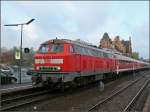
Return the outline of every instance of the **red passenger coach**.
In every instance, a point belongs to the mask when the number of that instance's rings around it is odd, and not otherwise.
[[[32,80],[34,84],[39,85],[59,86],[62,84],[81,85],[81,83],[89,83],[96,80],[100,80],[106,77],[105,73],[106,74],[111,76],[113,74],[117,74],[120,72],[129,71],[147,68],[148,64],[144,62],[132,59],[128,57],[106,50],[95,47],[86,43],[74,41],[63,39],[53,39],[55,40],[50,40],[41,44],[41,45],[38,51],[35,55],[35,65],[34,63],[35,68]]]

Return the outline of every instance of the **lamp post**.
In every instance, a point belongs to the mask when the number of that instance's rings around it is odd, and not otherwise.
[[[21,35],[20,48],[20,71],[19,74],[20,72],[19,77],[19,82],[21,85],[21,73],[22,59],[22,41],[23,27],[24,25],[28,25],[36,19],[32,19],[28,21],[29,22],[18,24],[6,24],[3,26],[21,26]]]
[[[1,34],[0,36],[0,63],[1,61]],[[1,33],[1,28],[0,31]],[[0,67],[1,67],[1,66],[0,65]],[[1,73],[1,70],[0,72]],[[1,74],[0,75],[1,77]]]
[[[0,64],[2,60],[1,53],[1,34],[0,36]],[[1,78],[1,64],[0,66],[0,80]],[[2,83],[1,84],[1,79],[0,82],[0,87]],[[1,96],[0,94],[0,98],[1,100]],[[1,105],[0,103],[0,107],[1,109]],[[0,31],[1,33],[1,28]]]

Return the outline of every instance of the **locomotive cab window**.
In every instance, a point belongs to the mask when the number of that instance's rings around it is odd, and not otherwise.
[[[41,53],[45,53],[48,52],[48,48],[49,49],[47,44],[45,44],[41,45],[41,47],[39,49],[40,54]]]
[[[64,50],[64,45],[62,44],[53,44],[47,45],[49,44],[45,44],[41,45],[41,47],[39,48],[39,52],[42,53],[55,52],[63,52]]]
[[[63,52],[64,50],[64,45],[62,44],[51,44],[50,46],[50,50],[48,51],[53,52]]]

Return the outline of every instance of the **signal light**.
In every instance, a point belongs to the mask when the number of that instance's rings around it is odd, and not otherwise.
[[[30,49],[28,48],[24,48],[24,53],[29,53],[30,51]]]

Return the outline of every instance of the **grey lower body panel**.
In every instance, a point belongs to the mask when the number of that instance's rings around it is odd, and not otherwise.
[[[91,72],[87,71],[89,72],[85,71],[87,72],[35,72],[35,75],[32,76],[36,78],[35,79],[33,82],[44,82],[48,81],[53,83],[64,82],[64,83],[73,81],[75,78],[86,77],[94,76],[95,78],[95,80],[100,80],[104,78],[104,74],[107,73],[111,73],[111,71],[95,71]],[[38,77],[40,81],[37,81]]]
[[[61,81],[62,82],[67,82],[72,81],[75,79],[73,78],[80,77],[80,73],[72,72],[71,73],[65,72],[37,72],[36,75],[32,76],[35,77],[33,76],[38,77],[42,78],[41,79],[41,81],[45,81],[49,80],[54,83]]]

